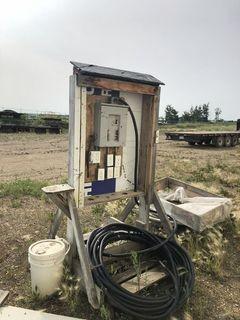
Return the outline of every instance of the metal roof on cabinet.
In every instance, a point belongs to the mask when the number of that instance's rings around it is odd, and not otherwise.
[[[147,84],[156,86],[163,85],[165,84],[156,78],[148,74],[139,73],[135,72],[117,69],[106,67],[89,64],[82,63],[71,61],[69,62],[83,75],[98,76],[106,78],[114,79],[119,80]]]

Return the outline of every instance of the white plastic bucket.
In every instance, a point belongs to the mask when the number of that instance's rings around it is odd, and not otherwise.
[[[48,239],[39,241],[34,243],[29,247],[28,254],[28,260],[30,264],[31,274],[31,281],[32,291],[36,293],[41,297],[44,297],[53,294],[58,289],[63,272],[63,262],[65,257],[69,250],[70,246],[66,240],[60,238],[56,239]]]

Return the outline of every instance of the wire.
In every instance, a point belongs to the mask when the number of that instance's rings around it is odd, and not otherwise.
[[[135,135],[135,155],[134,174],[134,191],[137,191],[138,181],[138,168],[139,146],[139,141],[138,130],[135,117],[133,112],[129,104],[124,100],[120,98],[120,101],[124,103],[124,104],[128,106],[128,108],[132,121],[134,129]],[[137,197],[134,197],[135,202],[139,207],[139,201]],[[156,214],[158,212],[155,210],[150,208],[149,211],[152,213]],[[169,216],[167,217],[173,220],[173,218]]]
[[[173,228],[171,233],[165,238],[152,234],[145,230],[139,229],[136,227],[124,224],[112,224],[95,230],[91,234],[87,242],[88,255],[93,266],[93,275],[95,283],[102,289],[111,305],[120,311],[139,319],[150,320],[158,320],[166,317],[178,308],[182,306],[191,294],[193,288],[195,276],[193,264],[187,252],[182,248],[173,240],[177,227],[176,221],[172,218],[173,224]],[[126,258],[131,257],[132,253],[128,252],[115,254],[107,252],[104,250],[108,245],[121,241],[131,241],[144,244],[145,248],[136,252],[142,260],[148,261],[152,260],[161,267],[170,281],[170,288],[169,284],[161,285],[161,291],[156,294],[158,295],[153,297],[134,294],[126,290],[113,280],[110,274],[104,265],[104,257]],[[135,154],[134,177],[134,191],[137,191],[138,181],[138,131],[135,117],[130,106],[123,100],[121,101],[127,106],[131,117],[135,134]],[[136,205],[139,205],[138,198],[135,198]],[[151,213],[156,213],[156,210],[149,209]]]
[[[87,243],[87,248],[90,259],[93,266],[93,275],[95,283],[102,289],[111,305],[120,311],[139,319],[150,320],[156,320],[164,318],[183,305],[191,293],[193,288],[195,275],[193,265],[187,252],[176,243],[170,240],[150,233],[150,232],[125,224],[112,224],[101,228],[99,228],[92,232]],[[122,240],[127,241],[131,241],[143,244],[146,249],[136,252],[141,260],[150,261],[149,252],[152,260],[164,270],[168,280],[168,284],[162,284],[158,293],[154,296],[145,296],[129,292],[113,280],[110,274],[104,265],[104,256],[126,257],[132,254],[128,252],[119,254],[109,254],[104,250],[108,245]]]
[[[137,185],[138,167],[138,144],[139,146],[138,139],[138,131],[135,117],[130,106],[127,104],[128,105],[128,109],[132,120],[135,134],[135,156],[134,173],[134,191],[137,191]]]

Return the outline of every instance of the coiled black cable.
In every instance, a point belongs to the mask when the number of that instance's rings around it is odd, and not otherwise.
[[[182,306],[191,293],[194,285],[194,268],[188,253],[175,242],[172,239],[176,231],[176,223],[173,219],[173,228],[171,233],[165,238],[154,235],[145,230],[142,230],[135,227],[124,224],[114,224],[101,228],[96,229],[90,236],[87,245],[88,252],[93,268],[93,276],[96,283],[104,292],[110,304],[119,310],[138,319],[155,320],[164,318],[178,308]],[[149,258],[149,253],[151,256],[151,260],[160,265],[170,280],[171,286],[166,287],[154,297],[146,297],[130,293],[114,281],[104,265],[104,256],[111,256],[117,258],[129,257],[133,254],[130,252],[115,254],[110,254],[105,251],[107,245],[120,240],[127,240],[141,243],[145,245],[145,249],[138,251],[138,256]],[[138,131],[135,118],[130,106],[123,100],[122,102],[127,105],[133,124],[135,135],[135,155],[134,178],[134,190],[137,191],[138,150]],[[135,198],[136,204],[139,205],[139,200]],[[156,213],[156,211],[151,209],[150,212]]]
[[[96,283],[104,292],[110,304],[120,311],[139,319],[150,320],[156,320],[164,318],[183,305],[191,293],[193,288],[194,280],[194,268],[188,253],[175,242],[168,238],[168,239],[152,234],[150,232],[125,224],[113,224],[94,230],[88,239],[87,246],[88,253],[93,267],[93,276]],[[132,293],[126,290],[114,281],[104,264],[104,256],[123,257],[129,256],[133,253],[129,252],[118,254],[109,254],[104,250],[108,245],[120,240],[137,242],[145,245],[145,249],[137,252],[139,257],[149,259],[149,254],[156,264],[159,264],[166,274],[171,286],[161,287],[161,292],[158,292],[157,296],[150,297]]]

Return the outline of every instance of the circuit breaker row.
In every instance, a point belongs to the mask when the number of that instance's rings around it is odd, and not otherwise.
[[[106,168],[98,168],[97,180],[102,180],[114,178],[119,178],[121,174],[122,155],[107,154],[107,164]],[[101,151],[91,151],[90,154],[90,164],[100,164],[101,155]]]

